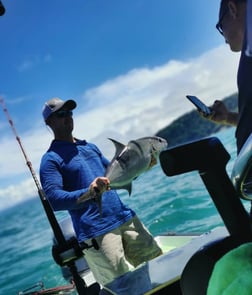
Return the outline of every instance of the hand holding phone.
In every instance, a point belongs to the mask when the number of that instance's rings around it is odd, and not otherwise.
[[[200,99],[195,96],[190,95],[186,95],[186,96],[190,101],[191,102],[195,105],[199,112],[200,111],[204,116],[208,116],[211,115],[212,111],[212,110],[203,103]]]

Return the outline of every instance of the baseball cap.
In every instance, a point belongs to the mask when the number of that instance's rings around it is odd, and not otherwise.
[[[49,118],[50,115],[63,108],[63,107],[68,110],[72,110],[76,108],[77,105],[75,101],[74,100],[70,100],[64,101],[57,97],[55,97],[46,102],[43,108],[42,114],[45,121]]]

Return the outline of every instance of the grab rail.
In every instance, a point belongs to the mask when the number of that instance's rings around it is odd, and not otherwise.
[[[236,190],[240,198],[247,200],[252,200],[252,134],[251,134],[243,146],[239,154],[238,155],[233,167],[231,175],[231,179]]]

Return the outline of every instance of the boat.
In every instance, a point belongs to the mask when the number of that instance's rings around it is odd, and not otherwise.
[[[252,137],[248,139],[235,162],[231,177],[226,173],[226,166],[230,158],[230,155],[217,137],[209,137],[166,149],[160,153],[160,164],[163,171],[168,177],[186,173],[193,171],[197,171],[223,221],[224,225],[213,229],[208,232],[196,234],[185,233],[183,234],[169,233],[155,237],[162,248],[164,253],[160,256],[149,261],[122,276],[120,280],[124,277],[126,282],[132,282],[132,288],[138,288],[129,293],[137,295],[143,294],[148,295],[155,294],[160,295],[164,294],[175,295],[202,295],[206,294],[209,279],[215,264],[224,254],[240,245],[252,241],[252,232],[249,215],[243,204],[242,199],[251,200],[252,195],[249,191],[249,173],[252,163]],[[66,243],[62,245],[55,238],[52,243],[52,254],[55,261],[61,268],[62,275],[69,284],[49,289],[45,289],[43,284],[36,284],[18,293],[20,295],[63,294],[102,295],[116,294],[112,291],[117,279],[111,283],[110,288],[103,289],[95,280],[82,254],[82,249],[89,247],[85,244],[79,245],[75,236],[70,220],[66,219],[60,224],[60,228],[63,233]],[[97,247],[94,240],[92,247]]]

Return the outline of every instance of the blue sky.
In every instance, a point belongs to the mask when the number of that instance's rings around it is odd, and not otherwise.
[[[219,0],[123,0],[2,0],[7,12],[0,18],[1,51],[0,95],[4,100],[12,118],[26,152],[38,174],[40,159],[50,143],[53,134],[44,125],[41,115],[42,106],[46,100],[56,96],[65,99],[74,98],[79,106],[74,113],[75,121],[75,136],[95,142],[109,158],[113,155],[113,147],[106,137],[111,137],[124,143],[132,139],[153,134],[193,107],[185,98],[186,93],[197,95],[209,104],[215,99],[220,99],[236,91],[236,71],[239,55],[231,52],[215,28],[218,14]],[[38,194],[36,190],[20,149],[4,115],[0,109],[0,209]]]

